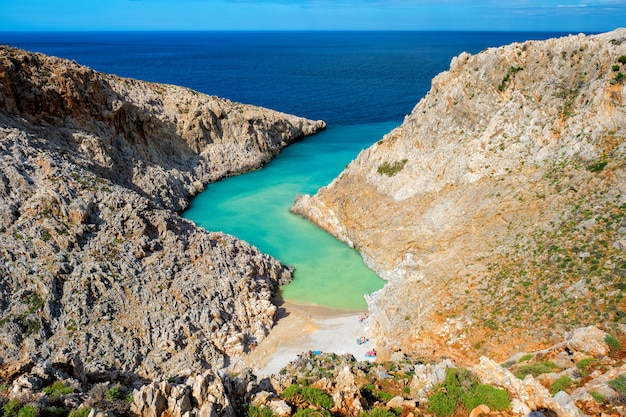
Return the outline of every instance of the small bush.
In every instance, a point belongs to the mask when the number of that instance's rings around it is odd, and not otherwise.
[[[496,388],[490,385],[480,384],[463,398],[463,403],[467,411],[470,411],[482,404],[487,405],[491,410],[500,411],[508,409],[510,406],[510,399],[508,394],[505,390]]]
[[[119,399],[121,394],[119,386],[115,385],[111,387],[105,392],[105,398],[110,401],[114,401]]]
[[[569,376],[565,375],[563,375],[552,383],[551,390],[551,392],[553,396],[560,391],[566,391],[570,389],[571,387],[572,382]]]
[[[74,388],[67,386],[64,382],[60,381],[56,381],[51,385],[44,388],[43,391],[47,396],[51,398],[55,398],[59,397],[63,395],[69,394],[74,392]]]
[[[294,384],[287,388],[283,393],[283,397],[290,400],[300,400],[309,404],[316,405],[328,409],[332,408],[333,404],[332,398],[327,393],[320,389],[306,386],[302,387]]]
[[[519,359],[519,363],[524,362],[531,360],[534,356],[533,354],[526,354]]]
[[[459,405],[458,398],[448,394],[447,392],[442,391],[438,391],[428,397],[428,412],[432,413],[438,416],[450,416],[455,412]]]
[[[610,349],[612,351],[616,352],[621,350],[622,346],[620,341],[614,336],[608,333],[604,340]]]
[[[603,171],[606,166],[608,162],[606,161],[601,161],[594,164],[587,166],[587,170],[591,172],[596,173]]]
[[[301,409],[296,412],[293,416],[294,417],[331,417],[330,411],[326,410],[315,410],[308,408],[304,408],[306,409]]]
[[[39,413],[39,411],[37,407],[33,405],[26,405],[22,407],[21,407],[17,413],[17,417],[37,417]]]
[[[3,407],[3,417],[16,417],[18,412],[22,405],[19,401],[15,399],[10,399]]]
[[[377,407],[368,411],[362,412],[360,416],[361,417],[396,417],[397,415],[396,413],[383,407]]]
[[[591,390],[593,391],[589,391],[589,394],[593,397],[595,401],[599,403],[603,403],[606,398],[601,393]]]
[[[626,55],[623,55],[618,58],[618,62],[622,64],[626,64]]]
[[[88,417],[91,411],[91,407],[85,407],[81,408],[78,408],[80,409],[70,411],[68,417]]]
[[[535,377],[541,374],[550,373],[558,368],[553,362],[549,361],[545,361],[543,362],[539,362],[529,365],[522,366],[515,375],[517,377],[520,379],[524,379],[528,375],[532,375]]]
[[[612,70],[615,72],[619,71],[621,67],[619,66],[621,65],[615,64],[612,66]]]
[[[597,362],[597,359],[593,358],[586,358],[581,360],[576,364],[576,365],[579,370],[587,370],[591,364]]]
[[[377,172],[382,175],[386,175],[390,177],[394,176],[396,174],[403,169],[409,159],[404,159],[401,161],[397,161],[393,163],[385,162],[377,168]]]
[[[267,407],[263,406],[249,405],[246,413],[247,417],[275,417],[275,415],[271,409]]]
[[[626,375],[620,375],[619,377],[613,380],[609,381],[609,386],[618,392],[623,395],[626,395]]]

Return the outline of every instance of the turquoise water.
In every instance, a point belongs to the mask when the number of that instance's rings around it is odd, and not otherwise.
[[[332,181],[359,152],[379,139],[398,124],[394,122],[328,127],[325,131],[289,146],[262,169],[227,179],[207,186],[206,190],[192,200],[190,208],[182,215],[208,230],[225,232],[236,236],[250,243],[288,265],[295,267],[294,280],[282,289],[282,297],[291,302],[350,310],[361,310],[367,307],[363,295],[381,289],[385,282],[363,264],[359,253],[307,221],[289,212],[297,194],[313,194],[321,187]]]

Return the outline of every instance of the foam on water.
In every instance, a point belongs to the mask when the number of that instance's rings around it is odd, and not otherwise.
[[[183,215],[208,230],[227,232],[247,241],[286,264],[295,267],[294,281],[282,289],[283,298],[301,304],[310,304],[349,310],[360,310],[366,307],[363,295],[381,288],[385,283],[363,264],[359,253],[307,221],[288,211],[298,194],[313,194],[318,188],[327,184],[355,157],[359,149],[366,148],[393,128],[398,123],[377,123],[368,125],[331,126],[325,131],[288,147],[263,169],[227,179],[211,185],[191,202],[191,207]]]

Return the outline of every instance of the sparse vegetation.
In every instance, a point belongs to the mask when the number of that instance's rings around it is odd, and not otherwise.
[[[250,405],[249,405],[247,409],[246,416],[249,417],[274,417],[276,416],[274,412],[269,408],[264,406]]]
[[[572,385],[572,381],[570,377],[566,375],[563,375],[553,382],[551,388],[551,392],[553,396],[560,391],[566,391],[570,389]]]
[[[393,163],[385,162],[377,168],[377,172],[382,175],[386,175],[390,177],[394,176],[396,174],[402,170],[408,161],[408,159],[404,159],[401,161],[397,161]]]
[[[486,404],[491,410],[501,411],[510,407],[510,400],[507,392],[489,385],[479,384],[468,370],[461,368],[450,368],[447,372],[445,381],[433,390],[433,392],[428,398],[428,411],[439,416],[449,416],[455,413],[458,408],[462,405],[466,411],[470,411],[477,406],[481,404]]]
[[[619,377],[613,380],[609,381],[609,386],[618,392],[622,395],[626,395],[626,375],[620,375]]]
[[[74,388],[67,386],[64,382],[60,381],[56,381],[51,385],[44,388],[43,391],[47,396],[51,398],[55,398],[59,397],[63,395],[69,394],[74,392]]]
[[[611,351],[617,352],[621,350],[622,346],[620,341],[614,336],[610,334],[606,334],[608,335],[605,338],[605,342]]]
[[[529,365],[525,365],[520,368],[514,375],[520,379],[524,379],[528,375],[539,376],[537,375],[554,372],[558,368],[554,362],[548,361],[541,361]]]
[[[524,69],[521,67],[515,66],[511,66],[508,70],[506,74],[503,78],[501,82],[498,86],[498,90],[502,92],[503,91],[505,90],[507,85],[511,78],[511,76]]]

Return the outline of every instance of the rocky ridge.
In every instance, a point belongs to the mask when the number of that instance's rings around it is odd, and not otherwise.
[[[139,384],[123,380],[89,380],[77,355],[61,354],[45,362],[24,362],[14,368],[12,374],[3,373],[0,378],[12,382],[0,385],[0,404],[4,411],[32,407],[41,415],[70,413],[95,416],[132,415],[157,417],[262,415],[279,417],[313,415],[331,416],[394,417],[463,415],[557,417],[617,416],[626,414],[626,375],[624,333],[619,333],[620,339],[595,327],[587,327],[570,332],[560,343],[542,351],[515,355],[501,364],[485,357],[466,369],[448,359],[436,362],[422,361],[397,352],[386,362],[358,362],[349,354],[339,356],[331,353],[304,353],[276,374],[260,379],[248,370],[236,375],[208,370],[185,372],[168,379]],[[12,398],[7,402],[2,395]]]
[[[530,41],[486,50],[476,55],[462,54],[452,60],[449,70],[433,78],[431,90],[398,127],[357,157],[331,184],[319,190],[315,196],[300,196],[292,209],[359,250],[368,265],[389,283],[368,298],[370,313],[369,329],[385,357],[398,350],[423,357],[452,357],[462,363],[473,363],[483,354],[500,361],[517,352],[543,349],[561,338],[568,330],[583,325],[621,323],[626,316],[624,293],[626,289],[626,107],[624,103],[626,63],[626,30],[622,29],[595,36],[576,35],[544,41]]]
[[[80,357],[88,375],[125,375],[130,378],[175,375],[185,369],[223,367],[230,356],[242,354],[250,341],[263,339],[274,323],[275,306],[270,302],[279,285],[290,280],[291,270],[247,244],[229,235],[204,231],[177,215],[208,182],[261,166],[289,143],[324,128],[322,123],[221,99],[176,86],[143,82],[100,73],[69,61],[4,46],[0,49],[0,364],[6,371],[21,361],[46,360],[62,352]]]

